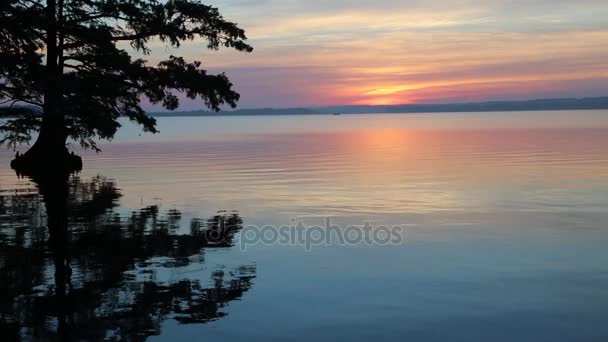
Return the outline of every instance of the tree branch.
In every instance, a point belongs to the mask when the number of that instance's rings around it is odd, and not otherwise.
[[[112,37],[108,40],[113,41],[120,41],[135,40],[149,38],[159,34],[151,33],[141,33],[137,34],[122,36],[118,36]],[[59,47],[65,50],[74,49],[83,47],[87,45],[101,41],[107,42],[108,39],[101,40],[92,40],[84,41],[77,43],[64,44]]]
[[[17,97],[13,96],[3,91],[1,92],[3,97],[7,98],[9,99],[1,103],[0,104],[4,104],[12,101],[17,102],[21,102],[36,106],[42,108],[42,103],[36,102],[35,101]]]

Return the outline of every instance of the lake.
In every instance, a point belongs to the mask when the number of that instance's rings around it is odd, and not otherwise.
[[[4,150],[0,153],[0,333],[10,339],[120,339],[162,341],[220,340],[225,341],[305,340],[524,341],[604,341],[608,340],[608,111],[560,111],[548,112],[206,117],[158,118],[160,134],[147,136],[128,123],[112,142],[101,143],[102,153],[83,152],[84,170],[67,181],[68,214],[51,214],[52,200],[39,194],[44,189],[27,178],[18,178],[8,165],[15,152]],[[52,217],[63,217],[68,229],[62,237],[47,231]]]

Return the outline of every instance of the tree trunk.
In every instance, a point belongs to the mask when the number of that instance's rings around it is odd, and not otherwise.
[[[44,115],[42,126],[37,141],[26,154],[26,156],[48,158],[61,157],[68,152],[65,149],[66,138],[64,133],[64,121],[60,104],[62,92],[59,86],[62,71],[59,70],[58,59],[58,31],[57,8],[56,0],[47,0],[47,12],[48,24],[46,32],[46,44],[47,48],[45,72],[43,116]]]
[[[44,91],[43,122],[36,143],[22,156],[18,156],[11,162],[11,166],[19,173],[30,175],[41,172],[78,170],[82,169],[82,161],[79,157],[69,153],[66,147],[67,136],[64,118],[61,108],[62,93],[61,86],[61,81],[63,73],[63,54],[60,47],[58,47],[58,40],[63,41],[58,31],[63,15],[58,15],[57,0],[47,0],[47,11],[48,25],[46,31],[46,46],[47,50],[46,57]],[[59,12],[62,12],[63,1],[60,0]]]
[[[66,146],[67,138],[62,118],[57,116],[53,117],[46,114],[43,120],[43,123],[36,141],[32,146],[24,155],[24,157],[28,157],[41,159],[60,160],[69,154]]]
[[[17,173],[29,176],[39,175],[41,173],[58,173],[78,171],[82,169],[82,159],[78,156],[69,152],[66,146],[67,136],[65,132],[65,127],[62,120],[45,116],[39,135],[36,141],[28,151],[21,156],[17,156],[11,163],[11,167],[17,171]]]

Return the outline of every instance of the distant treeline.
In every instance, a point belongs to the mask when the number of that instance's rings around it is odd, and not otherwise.
[[[349,106],[338,106],[299,108],[276,108],[242,109],[231,111],[223,111],[218,113],[207,111],[160,112],[148,113],[153,116],[209,116],[222,115],[226,116],[249,115],[314,115],[337,114],[362,114],[385,113],[432,113],[455,112],[482,112],[560,110],[577,110],[608,109],[608,97],[596,97],[576,99],[572,98],[556,99],[542,99],[522,101],[498,101],[475,103],[429,104],[413,104],[378,106],[363,106],[359,105]]]

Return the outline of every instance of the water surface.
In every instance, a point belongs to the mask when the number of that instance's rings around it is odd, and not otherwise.
[[[158,118],[161,135],[140,135],[128,123],[114,141],[102,145],[103,153],[85,152],[85,169],[69,181],[69,249],[54,249],[46,227],[47,210],[33,181],[17,178],[7,166],[13,153],[5,150],[0,156],[0,227],[3,329],[25,339],[38,338],[95,332],[93,340],[117,337],[183,340],[220,338],[224,340],[308,339],[445,340],[604,341],[608,336],[605,320],[608,310],[608,111],[566,111],[554,112],[358,115],[327,116]],[[241,230],[256,226],[323,225],[327,218],[340,227],[369,224],[403,227],[403,242],[388,246],[332,243],[307,250],[302,244],[259,244],[242,248]],[[226,224],[235,229],[227,244],[217,245],[204,233]],[[58,296],[57,253],[66,264],[64,297]],[[73,303],[88,296],[96,298],[78,306]],[[42,313],[32,318],[34,308]]]

